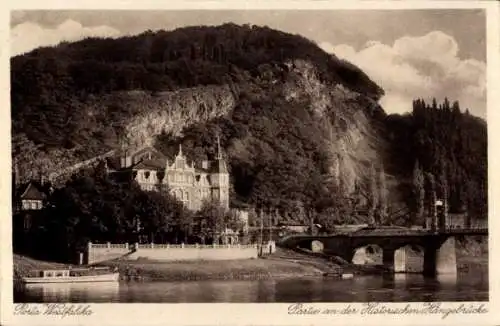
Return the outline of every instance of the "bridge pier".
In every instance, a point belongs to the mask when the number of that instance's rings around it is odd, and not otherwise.
[[[409,273],[407,272],[416,273],[423,273],[423,263],[424,251],[421,245],[416,245],[414,246],[410,245],[406,245],[399,248],[395,251],[395,273]]]
[[[457,274],[456,252],[455,243],[455,237],[448,237],[444,242],[438,241],[434,242],[434,244],[430,244],[425,248],[424,259],[424,275],[433,276],[440,274]]]
[[[436,258],[436,274],[457,274],[456,250],[455,243],[455,237],[449,237],[440,247],[437,251]]]
[[[392,248],[383,248],[383,252],[382,259],[384,268],[385,267],[391,271],[394,271],[395,267],[395,260],[394,258],[395,254],[395,250]]]
[[[434,276],[436,273],[436,247],[431,245],[425,247],[424,252],[424,259],[423,274],[426,276]]]

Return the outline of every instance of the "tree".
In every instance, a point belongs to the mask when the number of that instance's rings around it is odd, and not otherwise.
[[[441,198],[443,202],[443,213],[445,221],[447,216],[448,211],[449,199],[449,187],[447,171],[446,166],[446,161],[444,157],[445,156],[443,156],[440,161],[439,187],[440,195]]]
[[[386,180],[384,168],[382,163],[379,173],[378,178],[378,192],[379,196],[377,210],[378,222],[379,224],[385,222],[387,218],[387,193]]]
[[[437,217],[436,204],[437,199],[436,194],[436,184],[434,175],[431,173],[427,173],[426,176],[427,176],[429,191],[429,203],[428,201],[429,209],[429,215],[431,219],[432,223],[432,228],[436,228]]]
[[[225,230],[228,222],[228,213],[217,201],[209,200],[204,201],[200,210],[198,211],[198,215],[201,220],[202,230],[205,236],[209,237],[215,240],[216,237]]]
[[[372,164],[370,168],[370,173],[368,177],[368,204],[367,202],[368,208],[368,214],[369,224],[376,225],[378,221],[376,220],[375,215],[376,209],[378,205],[379,195],[377,185],[377,176],[374,164]]]
[[[425,194],[425,181],[424,174],[419,164],[418,160],[417,160],[414,167],[413,174],[412,190],[413,200],[413,208],[412,212],[414,217],[412,222],[418,225],[423,223],[423,217],[425,205],[424,206]]]
[[[142,231],[148,238],[149,242],[163,242],[165,238],[165,235],[174,223],[178,223],[184,212],[183,205],[167,193],[161,193],[153,191],[142,191],[136,193],[133,199],[133,204],[130,208],[129,214],[140,221],[142,227]]]

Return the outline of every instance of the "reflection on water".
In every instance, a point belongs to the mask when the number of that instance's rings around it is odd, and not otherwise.
[[[99,298],[99,302],[115,301],[115,298],[119,296],[120,283],[116,282],[104,282],[100,283],[59,283],[37,284],[29,284],[25,285],[24,289],[17,289],[23,291],[30,296],[41,298],[43,302],[63,302],[72,301],[75,299],[80,302],[91,302],[98,298]]]
[[[120,302],[127,303],[198,302],[237,302],[241,303],[262,302],[359,302],[380,301],[385,302],[422,301],[488,301],[488,283],[487,269],[455,275],[440,276],[436,278],[426,278],[417,274],[400,274],[380,276],[362,276],[347,280],[311,278],[251,281],[215,281],[128,283],[72,284],[55,284],[31,285],[15,290],[14,297],[15,302]]]

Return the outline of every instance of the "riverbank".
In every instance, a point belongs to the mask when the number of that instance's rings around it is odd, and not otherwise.
[[[249,280],[312,277],[322,277],[326,274],[335,277],[343,273],[349,273],[361,275],[374,274],[379,274],[384,271],[383,267],[366,265],[356,266],[335,257],[330,257],[320,253],[301,252],[279,248],[275,253],[264,258],[240,260],[216,261],[182,261],[164,262],[144,259],[134,260],[113,260],[98,264],[104,266],[117,267],[122,280],[131,281],[188,281],[211,280]],[[473,241],[464,241],[457,246],[457,267],[460,272],[470,270],[478,266],[487,269],[488,265],[487,243],[477,243]],[[19,255],[14,255],[14,279],[19,280],[22,276],[26,276],[31,270],[44,269],[66,268],[70,265],[42,261]]]
[[[263,258],[239,260],[213,261],[184,261],[164,262],[144,259],[131,261],[125,260],[114,260],[103,263],[103,265],[118,268],[122,279],[126,280],[147,281],[176,281],[209,280],[250,280],[307,277],[321,277],[326,274],[339,273],[339,266],[323,259],[278,248],[275,254]]]
[[[164,262],[148,260],[128,261],[112,261],[104,263],[104,265],[118,268],[122,280],[133,281],[189,281],[212,280],[247,280],[270,279],[289,277],[301,277],[320,276],[324,273],[317,268],[287,261],[283,261],[266,259],[250,259],[246,260],[210,261],[190,261]]]
[[[68,268],[68,267],[73,265],[44,261],[35,259],[25,256],[14,254],[13,257],[13,267],[14,265],[13,274],[13,279],[18,282],[22,277],[29,276],[30,272],[34,270],[62,269]]]
[[[117,267],[120,273],[121,280],[132,281],[177,281],[222,280],[249,280],[309,277],[320,277],[332,271],[332,266],[322,260],[305,256],[291,254],[287,257],[283,257],[283,253],[260,259],[232,260],[222,261],[182,261],[164,262],[146,259],[132,260],[113,260],[98,264],[102,266]],[[33,270],[63,268],[67,268],[72,265],[42,261],[19,255],[14,255],[14,279],[19,280]]]

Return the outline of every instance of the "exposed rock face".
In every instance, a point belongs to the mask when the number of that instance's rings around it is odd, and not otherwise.
[[[383,159],[384,145],[376,131],[371,124],[368,114],[379,105],[371,99],[364,95],[347,89],[339,83],[333,87],[323,84],[319,79],[313,65],[307,61],[297,60],[288,65],[292,67],[284,88],[284,95],[287,100],[293,100],[302,97],[306,97],[310,99],[311,110],[315,113],[325,129],[328,140],[330,154],[332,158],[331,174],[343,185],[345,191],[349,193],[353,191],[356,183],[366,175],[369,164],[381,165]]]
[[[203,86],[171,92],[164,92],[153,94],[142,91],[134,91],[113,93],[98,97],[93,97],[86,108],[87,114],[91,115],[105,107],[110,107],[117,105],[132,112],[142,112],[129,119],[121,120],[117,123],[125,132],[125,136],[121,143],[110,144],[112,148],[104,148],[97,155],[82,161],[75,157],[74,150],[57,149],[47,153],[39,151],[38,160],[33,159],[28,162],[22,162],[20,170],[31,172],[20,177],[23,181],[45,175],[51,179],[68,177],[79,169],[89,166],[101,158],[112,155],[113,151],[124,145],[128,147],[140,147],[152,145],[156,137],[163,132],[178,136],[186,126],[197,123],[201,123],[226,114],[231,111],[235,104],[235,99],[228,86]],[[57,160],[49,159],[57,156]]]
[[[371,124],[369,114],[373,108],[379,106],[373,100],[362,94],[349,90],[339,83],[332,87],[321,82],[312,63],[300,59],[288,63],[289,70],[282,86],[284,98],[288,101],[309,99],[310,109],[317,117],[327,138],[329,153],[332,159],[331,174],[338,183],[342,185],[346,193],[352,193],[356,184],[366,176],[369,164],[379,165],[382,161],[384,144]],[[103,106],[109,107],[116,105],[127,111],[140,113],[118,123],[124,131],[125,137],[120,144],[111,147],[117,150],[119,146],[139,147],[153,145],[155,138],[163,132],[180,137],[184,128],[193,124],[205,122],[230,113],[237,103],[237,99],[229,85],[212,85],[184,89],[173,92],[152,93],[141,91],[133,91],[108,94],[94,99],[88,108],[89,112]],[[63,161],[67,164],[63,167],[55,163],[50,167],[44,166],[45,170],[54,171],[63,168],[72,171],[82,163],[74,160],[70,152]],[[232,146],[238,146],[237,142]]]
[[[138,92],[130,97],[125,105],[140,105],[148,108],[145,113],[137,115],[126,123],[125,128],[128,145],[134,147],[148,145],[153,145],[155,138],[163,132],[169,133],[176,136],[180,135],[184,127],[197,123],[203,122],[226,114],[231,111],[235,104],[235,99],[228,86],[206,86],[180,90],[175,92],[165,92],[152,95],[142,92]]]

